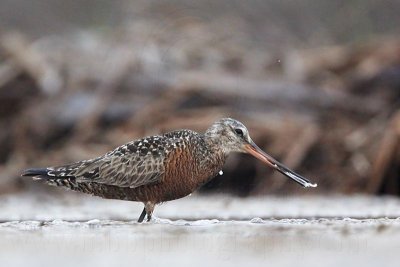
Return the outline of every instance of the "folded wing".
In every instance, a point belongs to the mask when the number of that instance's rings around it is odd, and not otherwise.
[[[165,170],[165,160],[169,151],[177,148],[182,140],[180,139],[169,138],[165,136],[153,136],[128,143],[119,147],[103,156],[94,159],[82,161],[64,166],[52,167],[45,169],[31,169],[26,171],[24,175],[31,176],[35,176],[39,178],[56,180],[57,179],[69,179],[74,182],[79,183],[86,183],[91,182],[117,186],[134,188],[144,185],[156,183],[161,181]],[[40,170],[36,176],[34,170]]]

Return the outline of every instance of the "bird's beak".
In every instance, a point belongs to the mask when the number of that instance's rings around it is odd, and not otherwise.
[[[249,142],[249,143],[244,146],[245,151],[250,154],[257,158],[279,172],[292,179],[304,187],[317,187],[317,183],[312,183],[307,179],[296,173],[285,166],[263,151],[252,141]]]

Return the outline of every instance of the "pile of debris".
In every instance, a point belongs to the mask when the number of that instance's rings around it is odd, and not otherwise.
[[[318,190],[306,190],[313,193],[330,192],[341,193],[364,192],[374,194],[387,193],[400,195],[399,156],[400,116],[398,112],[400,91],[400,41],[385,39],[362,45],[326,48],[310,51],[290,51],[274,55],[262,50],[250,50],[235,46],[217,46],[212,42],[197,44],[186,42],[165,45],[166,40],[146,38],[146,43],[138,43],[140,36],[136,30],[134,40],[87,33],[68,38],[54,37],[32,41],[19,34],[13,33],[0,36],[0,186],[1,193],[22,188],[26,181],[16,179],[22,169],[31,166],[44,166],[62,164],[100,155],[115,147],[133,139],[174,129],[187,128],[203,131],[216,119],[229,116],[243,121],[258,144],[276,158],[319,184]],[[204,187],[202,191],[225,191],[245,196],[249,195],[298,191],[297,186],[246,155],[234,155],[228,160],[223,177],[218,177]]]

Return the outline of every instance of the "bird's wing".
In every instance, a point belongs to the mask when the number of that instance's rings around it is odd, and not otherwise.
[[[55,167],[47,174],[58,177],[71,177],[75,178],[76,182],[94,182],[104,184],[133,188],[148,184],[160,182],[165,171],[164,161],[167,156],[168,152],[178,147],[181,141],[180,139],[168,138],[165,136],[153,136],[134,141],[121,146],[101,157],[86,161],[79,162],[65,166]]]

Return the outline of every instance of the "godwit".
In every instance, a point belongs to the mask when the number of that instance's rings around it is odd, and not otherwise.
[[[279,172],[292,179],[304,187],[316,187],[317,185],[289,169],[261,150],[252,140],[246,127],[239,121],[229,118],[218,120],[203,134],[188,130],[179,130],[160,135],[147,137],[127,143],[99,157],[62,166],[43,168],[28,169],[22,175],[44,180],[51,185],[66,187],[72,190],[90,194],[110,199],[117,199],[144,202],[144,208],[137,222],[142,222],[145,216],[150,221],[155,205],[159,203],[181,198],[188,195],[217,175],[222,168],[226,159],[231,152],[249,153]]]

